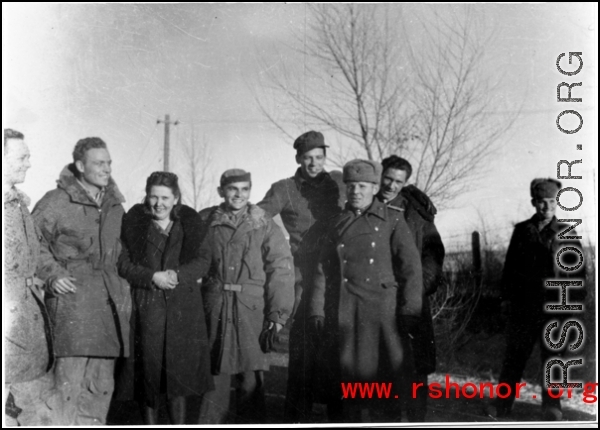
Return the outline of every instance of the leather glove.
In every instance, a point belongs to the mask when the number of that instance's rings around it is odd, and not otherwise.
[[[265,320],[263,323],[263,327],[261,332],[259,336],[259,342],[261,349],[264,353],[277,352],[278,332],[281,326],[276,323],[269,321]]]
[[[322,335],[324,330],[324,326],[325,320],[323,316],[311,316],[308,321],[309,325],[308,327],[311,334],[311,335],[315,336],[319,339]]]

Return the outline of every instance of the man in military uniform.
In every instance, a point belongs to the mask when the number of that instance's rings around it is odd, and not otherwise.
[[[557,202],[556,197],[561,185],[558,180],[538,178],[533,180],[530,186],[531,202],[536,212],[531,218],[516,225],[508,248],[503,272],[501,305],[504,313],[508,315],[506,352],[500,376],[499,383],[505,383],[512,387],[511,394],[505,399],[497,398],[486,410],[487,414],[499,419],[509,416],[515,397],[515,384],[520,381],[528,359],[536,342],[540,341],[541,362],[544,367],[542,374],[542,419],[550,421],[561,420],[563,416],[559,398],[553,398],[548,394],[545,381],[545,364],[552,357],[560,355],[559,351],[549,349],[543,338],[546,327],[552,318],[569,316],[563,314],[546,314],[545,305],[560,302],[560,289],[544,287],[545,280],[566,278],[583,279],[585,275],[585,268],[583,264],[579,269],[571,272],[564,272],[558,268],[555,259],[560,248],[570,246],[583,250],[580,241],[572,239],[558,241],[557,235],[567,229],[570,225],[559,223],[555,215]],[[585,288],[569,288],[568,297],[570,303],[583,303],[586,295]],[[566,266],[575,266],[579,258],[572,253],[567,253],[561,259]],[[571,257],[575,257],[577,261],[571,261]]]
[[[434,224],[434,217],[437,211],[430,199],[421,191],[413,185],[405,185],[412,174],[412,167],[406,159],[393,155],[382,161],[383,170],[378,198],[389,206],[400,209],[403,213],[420,255],[423,272],[423,304],[420,322],[411,341],[412,349],[414,356],[416,374],[406,382],[423,384],[414,399],[411,395],[404,404],[410,421],[424,421],[426,412],[427,390],[427,375],[435,371],[436,359],[435,341],[432,317],[428,297],[436,292],[442,275],[442,270],[445,251],[441,238]]]
[[[105,142],[97,136],[78,140],[73,152],[73,162],[62,170],[55,189],[46,193],[34,208],[32,215],[44,239],[41,244],[45,256],[37,275],[48,283],[46,301],[53,327],[56,364],[54,371],[57,388],[62,396],[60,419],[55,425],[94,425],[105,424],[114,387],[114,358],[129,355],[129,322],[131,310],[131,298],[129,284],[117,274],[117,262],[121,249],[120,237],[124,198],[111,176],[111,158]]]
[[[328,242],[323,246],[314,280],[314,288],[309,307],[310,327],[324,339],[321,353],[330,359],[331,388],[334,397],[341,398],[340,382],[358,383],[390,381],[401,390],[407,386],[401,386],[401,371],[411,372],[412,355],[406,353],[406,337],[416,329],[421,313],[423,292],[421,260],[410,231],[401,211],[387,206],[375,198],[381,178],[381,164],[372,161],[354,160],[344,165],[343,176],[347,189],[347,209],[333,220]],[[366,411],[375,412],[388,405],[380,400],[357,400],[343,399],[343,413],[348,421],[378,421],[378,416],[367,417]]]
[[[224,202],[219,206],[205,209],[199,213],[207,226],[207,231],[200,253],[210,269],[203,283],[202,290],[207,321],[212,372],[214,376],[215,391],[208,392],[202,397],[199,424],[220,424],[226,421],[230,398],[231,375],[237,379],[237,423],[264,423],[266,418],[264,390],[264,372],[269,369],[268,352],[272,352],[277,334],[291,314],[293,303],[293,279],[292,256],[282,231],[263,209],[248,202],[251,190],[251,175],[240,169],[230,169],[222,174],[218,191]]]
[[[294,143],[296,151],[296,161],[300,166],[293,177],[287,178],[274,183],[262,201],[257,204],[273,217],[280,213],[284,225],[289,234],[295,269],[295,300],[292,325],[290,331],[288,376],[284,418],[285,422],[309,422],[313,399],[313,388],[318,382],[314,381],[315,369],[315,345],[306,327],[307,318],[305,306],[309,292],[307,288],[317,263],[319,243],[327,231],[327,221],[340,212],[344,202],[344,185],[338,172],[327,173],[324,169],[326,158],[326,147],[323,135],[319,132],[309,131],[298,137]]]

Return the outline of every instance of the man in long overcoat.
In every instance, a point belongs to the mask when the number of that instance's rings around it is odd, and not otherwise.
[[[577,235],[573,230],[562,240],[558,238],[559,233],[566,231],[570,225],[559,223],[555,215],[557,202],[556,197],[562,184],[554,179],[536,178],[530,184],[531,203],[536,212],[531,218],[517,224],[514,229],[506,255],[502,280],[502,310],[508,316],[507,327],[507,346],[499,381],[513,387],[509,396],[503,399],[497,398],[487,410],[488,414],[496,418],[503,418],[509,416],[516,395],[514,387],[521,379],[528,359],[532,352],[536,342],[541,342],[540,349],[542,372],[542,420],[561,421],[563,416],[560,399],[549,395],[545,379],[545,366],[549,359],[562,355],[564,351],[550,349],[543,338],[547,326],[551,320],[572,316],[564,313],[547,313],[544,306],[560,302],[560,288],[545,288],[545,281],[555,279],[571,279],[582,280],[586,277],[584,263],[576,270],[567,272],[560,269],[556,263],[557,253],[562,247],[574,247],[581,251],[583,249],[579,241],[568,237]],[[570,287],[568,293],[568,303],[582,304],[586,296],[585,282],[581,288]],[[577,265],[579,258],[575,253],[568,252],[560,260],[566,265],[572,267]]]
[[[422,274],[420,258],[409,229],[400,211],[387,206],[375,198],[381,177],[381,166],[374,161],[354,160],[344,166],[343,177],[346,184],[348,201],[346,210],[333,221],[329,244],[324,246],[318,266],[309,311],[312,328],[328,340],[323,343],[323,351],[332,361],[330,376],[335,396],[340,397],[340,383],[391,382],[399,389],[402,368],[411,370],[409,364],[404,362],[413,358],[406,350],[406,338],[418,323],[422,304]],[[351,400],[344,399],[343,413],[349,422],[360,420],[361,409],[374,411],[385,404],[380,400],[354,405]]]
[[[52,425],[52,415],[45,403],[50,398],[53,378],[47,373],[51,362],[51,338],[43,296],[35,276],[40,257],[39,231],[35,225],[28,209],[29,198],[14,185],[24,182],[26,173],[31,165],[29,160],[30,154],[22,133],[11,129],[4,129],[3,182],[4,210],[4,246],[5,254],[3,288],[4,292],[5,350],[5,394],[9,399],[4,398],[7,425]]]
[[[284,413],[284,422],[309,422],[314,396],[314,386],[320,382],[316,378],[315,342],[307,328],[307,303],[310,292],[310,285],[318,259],[320,242],[327,232],[327,222],[335,215],[341,212],[345,199],[345,188],[338,171],[329,173],[324,170],[327,148],[322,132],[310,131],[298,137],[293,144],[296,151],[296,161],[300,166],[292,177],[281,180],[273,184],[263,200],[257,204],[272,217],[279,214],[289,235],[295,270],[295,301],[290,330],[288,375]]]
[[[114,386],[113,372],[115,357],[128,355],[129,318],[131,307],[129,284],[118,276],[116,264],[121,250],[120,234],[124,199],[111,177],[111,160],[105,143],[99,138],[92,137],[78,141],[73,152],[74,162],[63,169],[57,183],[57,188],[49,192],[37,203],[32,215],[46,242],[42,244],[49,253],[38,274],[48,283],[46,302],[54,330],[56,364],[55,369],[55,382],[62,395],[62,422],[56,425],[96,425],[105,423]]]
[[[378,194],[378,198],[390,206],[401,210],[411,232],[420,255],[423,273],[423,304],[420,322],[411,339],[411,344],[414,357],[416,374],[406,381],[412,383],[423,383],[422,388],[418,389],[415,398],[409,396],[404,403],[409,421],[424,421],[426,412],[427,392],[427,375],[435,371],[436,361],[436,353],[434,332],[431,311],[428,297],[435,293],[441,280],[445,250],[439,234],[434,223],[434,218],[436,210],[429,198],[415,186],[406,184],[412,173],[412,167],[406,159],[393,155],[382,161],[383,172],[381,182],[381,188]]]
[[[200,424],[224,423],[228,412],[231,380],[233,374],[237,380],[237,422],[264,422],[266,415],[264,393],[264,371],[269,369],[267,352],[273,347],[274,338],[291,314],[294,298],[292,256],[282,231],[260,207],[248,203],[251,189],[251,178],[249,173],[239,169],[229,169],[222,175],[218,192],[225,201],[219,206],[202,210],[201,216],[209,226],[201,251],[202,256],[208,255],[210,260],[210,270],[202,286],[209,336],[212,372],[214,376],[215,390],[204,395],[201,403]]]

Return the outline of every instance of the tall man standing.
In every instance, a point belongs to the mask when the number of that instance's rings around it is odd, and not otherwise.
[[[113,371],[115,357],[128,355],[129,318],[131,306],[129,285],[117,275],[116,263],[121,249],[120,238],[124,199],[111,177],[111,159],[104,141],[96,137],[78,140],[73,152],[73,162],[64,168],[57,182],[57,188],[47,193],[34,208],[33,217],[47,243],[41,243],[48,253],[38,275],[47,281],[48,294],[46,301],[55,334],[55,382],[62,395],[62,421],[56,425],[96,425],[105,423],[114,386]]]
[[[423,273],[423,305],[419,325],[415,332],[411,342],[414,357],[416,374],[407,382],[422,383],[422,387],[427,387],[427,375],[435,371],[436,361],[435,341],[432,317],[428,297],[435,293],[441,278],[445,251],[441,238],[434,224],[435,208],[428,197],[415,186],[406,184],[412,173],[412,167],[406,159],[393,155],[382,161],[383,171],[381,179],[381,188],[378,194],[378,198],[389,206],[398,208],[402,211],[420,255]],[[404,403],[409,421],[424,421],[426,412],[427,390],[423,388],[417,390],[415,398],[411,397]]]
[[[202,398],[199,424],[221,424],[225,422],[229,408],[231,377],[235,376],[237,383],[237,422],[250,423],[264,423],[266,418],[264,383],[264,372],[269,369],[268,352],[272,351],[277,334],[291,314],[293,303],[293,279],[292,256],[282,231],[262,209],[248,202],[251,191],[251,175],[240,169],[231,169],[224,172],[220,180],[219,194],[224,200],[220,206],[204,209],[200,214],[208,228],[200,253],[210,268],[202,286],[209,336],[212,372],[214,376],[215,391],[208,392]]]
[[[5,254],[3,287],[5,300],[3,313],[5,325],[5,396],[7,425],[54,425],[45,402],[49,396],[53,380],[47,373],[51,360],[49,349],[51,341],[42,292],[34,276],[40,259],[39,231],[36,229],[28,209],[29,199],[16,185],[24,182],[27,170],[31,167],[29,150],[24,140],[24,135],[16,130],[4,129],[3,178],[4,214],[4,246]]]
[[[257,204],[273,217],[280,213],[284,225],[289,234],[295,269],[295,299],[289,343],[289,359],[287,389],[284,416],[285,422],[309,422],[312,407],[315,367],[315,339],[311,339],[307,326],[306,303],[310,293],[308,289],[316,266],[320,247],[319,242],[324,236],[327,230],[327,222],[342,210],[345,198],[344,186],[339,175],[329,174],[324,169],[326,161],[326,146],[322,132],[308,131],[295,139],[296,161],[300,166],[292,177],[281,180],[273,184],[262,201]]]
[[[406,222],[398,209],[387,206],[375,198],[381,178],[381,166],[374,161],[354,160],[344,165],[343,178],[347,187],[348,202],[345,210],[333,221],[329,237],[321,252],[309,308],[310,326],[325,339],[322,351],[332,364],[330,373],[335,397],[341,397],[340,382],[361,383],[388,381],[398,387],[402,371],[411,372],[411,355],[406,353],[406,339],[418,325],[422,302],[422,272],[419,254]],[[380,400],[344,400],[343,412],[347,421],[376,420],[376,416],[367,417],[362,411],[375,412],[388,405]]]
[[[541,364],[543,369],[550,358],[561,355],[560,351],[550,349],[543,339],[546,327],[551,319],[568,316],[563,314],[547,314],[544,305],[560,302],[560,289],[546,288],[544,284],[546,280],[571,278],[580,279],[585,278],[585,266],[570,272],[565,272],[559,269],[556,263],[557,253],[562,247],[575,247],[582,251],[581,242],[573,239],[559,240],[558,233],[567,231],[570,225],[559,223],[555,215],[557,202],[556,198],[562,184],[554,179],[537,178],[532,181],[530,187],[531,203],[536,213],[529,219],[519,223],[515,226],[506,255],[502,280],[502,311],[508,315],[506,351],[499,381],[513,387],[521,380],[526,364],[536,342],[541,342],[540,348]],[[558,390],[553,390],[554,396],[549,395],[545,381],[545,370],[542,374],[542,420],[559,421],[563,418]],[[509,416],[515,397],[516,390],[512,390],[506,398],[497,398],[487,409],[487,414],[495,418],[505,418]],[[586,295],[585,288],[569,288],[568,297],[569,303],[583,303]],[[561,260],[568,268],[576,265],[578,258],[575,253],[565,253]]]

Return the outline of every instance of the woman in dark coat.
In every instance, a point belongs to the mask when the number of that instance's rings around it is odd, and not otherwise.
[[[122,238],[124,249],[119,260],[119,274],[131,283],[133,298],[132,335],[135,340],[134,351],[124,367],[125,377],[120,378],[132,384],[136,379],[135,396],[141,403],[145,424],[156,424],[159,394],[166,393],[169,414],[173,424],[185,424],[186,396],[202,394],[214,388],[210,372],[210,359],[201,291],[197,281],[205,271],[199,253],[202,236],[202,222],[196,211],[181,204],[181,195],[176,174],[155,171],[147,180],[145,202],[132,207],[124,217]],[[134,379],[134,373],[141,377]]]

